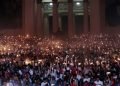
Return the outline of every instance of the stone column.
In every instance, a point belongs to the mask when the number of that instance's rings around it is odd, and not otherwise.
[[[33,0],[23,0],[23,9],[24,7],[23,12],[23,27],[24,31],[23,29],[25,36],[26,34],[33,35],[34,35],[34,25],[35,27],[34,22],[35,15],[34,17],[34,12],[35,8],[34,10],[35,1]]]
[[[52,19],[53,25],[53,33],[56,33],[57,32],[59,27],[58,20],[58,0],[52,0],[53,2],[53,21]]]
[[[58,24],[59,22],[59,30],[62,31],[62,25],[61,16],[59,14]]]
[[[44,35],[47,36],[49,35],[49,26],[48,15],[46,13],[44,16]]]
[[[101,31],[101,24],[100,20],[101,16],[100,5],[100,1],[102,0],[90,0],[90,30],[91,28],[90,32],[96,34],[96,33],[100,33]]]
[[[68,37],[73,37],[75,34],[74,19],[73,10],[73,0],[68,0]]]
[[[88,6],[88,0],[84,0],[84,33],[88,33],[89,31],[89,24],[88,17],[89,19]]]
[[[36,18],[37,16],[36,21],[37,21],[36,24],[37,22],[36,27],[37,31],[36,29],[37,36],[39,36],[43,37],[44,35],[44,23],[43,14],[44,16],[43,11],[42,4],[42,0],[39,0],[37,3],[37,13]]]

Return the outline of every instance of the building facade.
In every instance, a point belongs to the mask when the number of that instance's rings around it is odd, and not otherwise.
[[[83,33],[89,33],[93,34],[100,33],[108,33],[119,32],[120,30],[120,25],[114,26],[114,27],[109,25],[106,22],[106,1],[108,0],[22,0],[22,27],[19,28],[14,30],[14,29],[11,30],[5,29],[2,31],[1,32],[16,34],[27,34],[41,36],[48,36],[52,35],[59,34],[66,36],[71,37],[75,35],[79,35]],[[117,9],[119,9],[120,7],[120,3],[118,7]],[[118,0],[113,0],[116,1]],[[118,11],[119,12],[120,14],[120,11]]]
[[[74,35],[78,35],[82,33],[98,33],[102,32],[101,27],[103,30],[104,18],[104,0],[23,0],[23,9],[24,7],[23,14],[23,26],[25,34],[29,34],[33,35],[35,34],[40,36],[47,35],[56,34],[54,33],[60,32],[64,34],[64,35],[68,35],[70,37]]]

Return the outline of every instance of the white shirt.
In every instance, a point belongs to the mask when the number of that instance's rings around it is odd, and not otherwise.
[[[100,81],[96,81],[94,82],[96,86],[103,86],[103,82],[99,80]]]
[[[85,81],[90,82],[90,78],[85,78],[84,77],[83,82],[87,82]]]
[[[8,86],[15,86],[10,82],[9,82],[5,85]]]
[[[56,73],[55,72],[51,72],[51,76],[56,77]]]
[[[82,78],[81,75],[77,75],[76,78],[79,80]]]
[[[22,75],[22,71],[20,70],[18,71],[20,75]]]
[[[68,67],[65,69],[69,71],[71,69]]]
[[[29,71],[30,75],[33,75],[33,70],[31,68]]]
[[[47,83],[46,82],[42,82],[41,85],[41,86],[45,86]]]
[[[63,78],[63,74],[60,74],[60,79],[62,79]]]

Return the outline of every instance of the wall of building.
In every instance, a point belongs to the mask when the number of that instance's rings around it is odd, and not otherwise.
[[[33,12],[34,12],[33,6],[36,4],[33,4],[33,0],[29,0],[31,1],[28,0],[29,3],[30,4],[32,5],[28,5],[27,1],[26,4],[23,4],[26,9],[23,10],[24,14],[23,12],[23,18],[21,19],[22,23],[22,25],[20,26],[15,26],[19,23],[21,22],[13,23],[16,25],[14,26],[0,25],[0,35],[4,35],[2,34],[9,35],[15,35],[27,33],[31,33],[35,30],[34,25],[34,16]],[[100,31],[104,33],[104,32],[107,33],[119,33],[120,31],[120,24],[112,26],[107,23],[106,22],[105,9],[103,5],[100,11],[101,15],[102,15],[100,19],[99,19],[101,23],[100,30]],[[81,19],[80,22],[76,16],[75,22],[76,24],[75,29],[76,27],[76,33],[78,34],[83,32],[84,31],[83,28],[84,28],[83,25],[83,18],[78,18]],[[68,24],[64,25],[67,19],[63,17],[61,19],[62,23],[60,24],[62,24],[62,28],[64,29],[65,34],[67,34],[67,25]],[[94,24],[92,23],[93,25],[92,26],[94,27]],[[92,30],[94,33],[94,29]],[[51,32],[52,29],[50,29]],[[20,20],[19,18],[18,21]],[[101,3],[103,3],[102,1]],[[96,27],[98,27],[97,25]],[[53,27],[49,27],[51,28]],[[99,7],[98,8],[99,10]],[[93,17],[94,19],[94,16]]]

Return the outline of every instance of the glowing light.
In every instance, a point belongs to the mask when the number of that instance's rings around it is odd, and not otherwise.
[[[78,65],[81,65],[81,63],[78,63]]]
[[[25,62],[26,65],[31,64],[31,61],[28,59],[26,59]]]
[[[49,3],[50,6],[53,6],[53,3]]]
[[[90,65],[93,65],[93,62],[91,62]]]
[[[96,64],[99,65],[101,63],[98,61],[96,61]]]
[[[37,61],[42,62],[41,58],[40,60]]]
[[[29,38],[30,37],[28,33],[26,36],[26,38]]]
[[[9,48],[8,50],[10,51],[12,49]]]
[[[76,5],[79,6],[82,4],[80,2],[76,2]]]
[[[21,45],[18,46],[21,47]]]
[[[6,47],[4,47],[4,52],[6,49]]]
[[[20,57],[20,54],[17,54],[16,57]]]
[[[120,58],[118,58],[118,61],[120,61]]]

